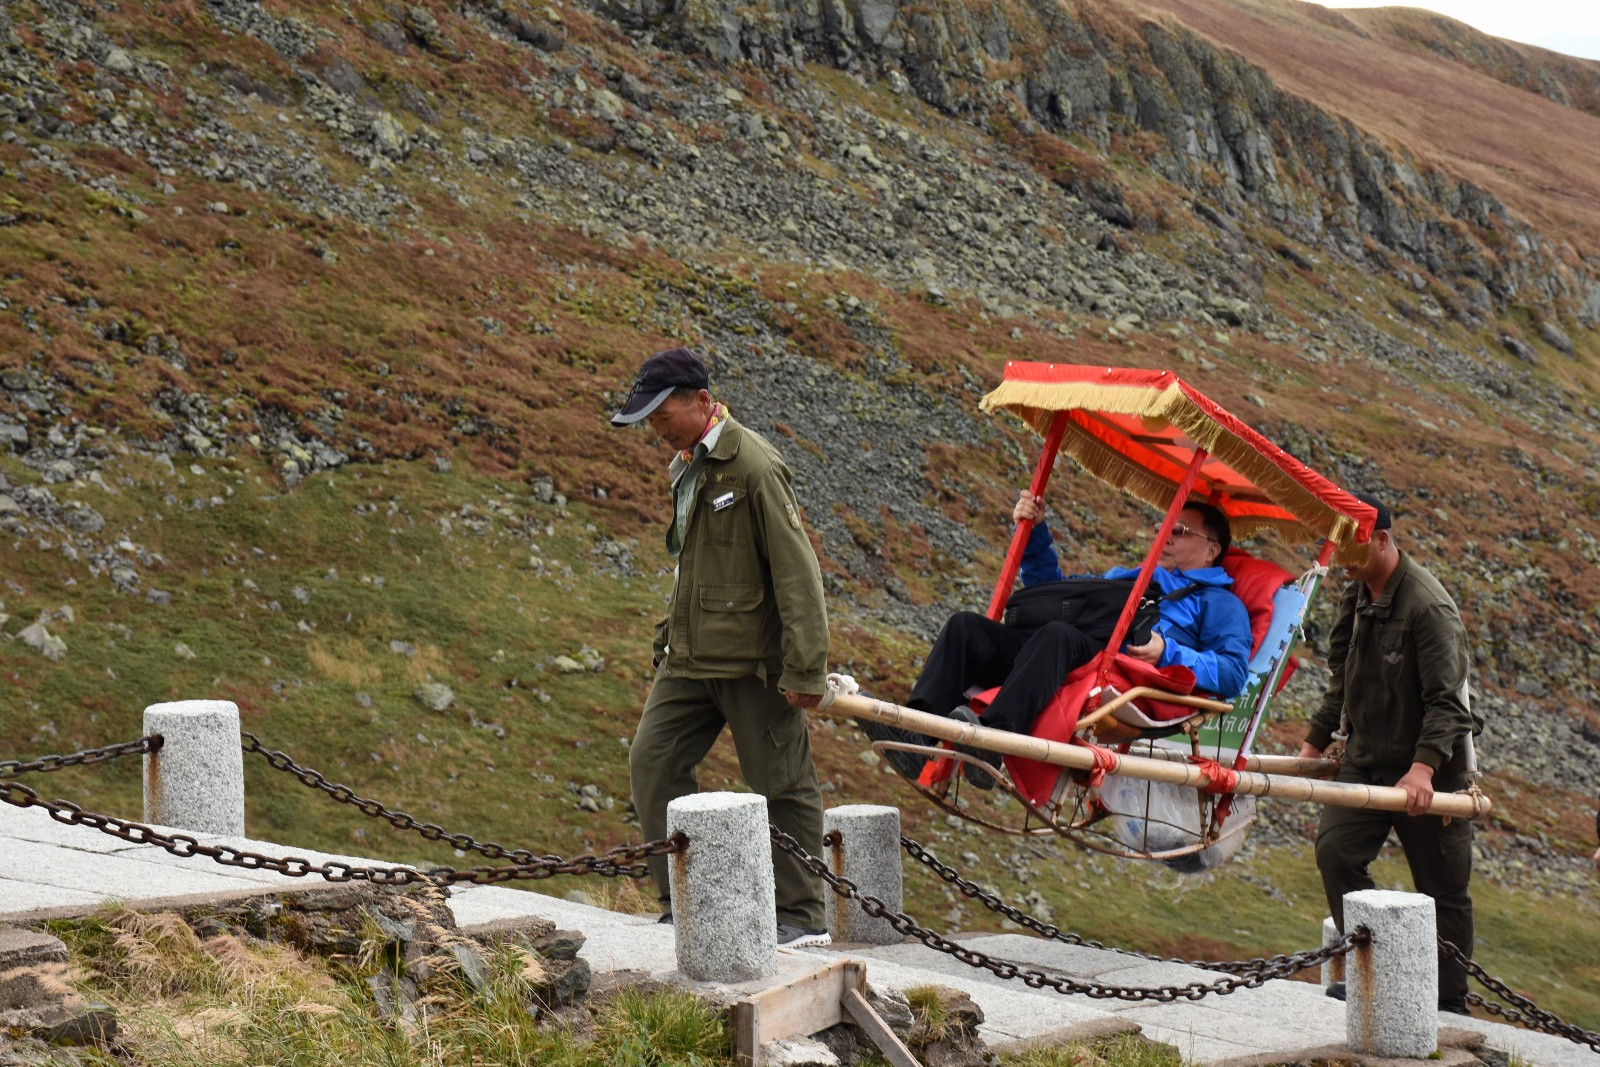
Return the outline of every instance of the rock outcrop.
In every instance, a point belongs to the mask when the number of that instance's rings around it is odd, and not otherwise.
[[[1021,120],[1022,130],[1085,138],[1104,152],[1115,143],[1138,145],[1151,167],[1226,218],[1259,217],[1309,245],[1379,268],[1418,271],[1419,288],[1433,283],[1450,292],[1458,317],[1477,322],[1515,302],[1531,303],[1593,323],[1600,314],[1600,265],[1584,261],[1517,217],[1489,193],[1374,137],[1315,104],[1279,90],[1263,70],[1185,30],[1153,21],[1095,15],[1048,0],[1019,4],[900,3],[895,0],[768,0],[756,6],[709,0],[667,5],[648,0],[591,0],[596,9],[619,22],[725,62],[748,61],[777,71],[804,61],[825,61],[869,77],[907,85],[926,103],[989,127]],[[1105,183],[1090,200],[1114,224],[1132,225],[1116,187]]]

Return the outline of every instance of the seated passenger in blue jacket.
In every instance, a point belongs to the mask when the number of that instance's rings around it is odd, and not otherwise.
[[[1072,671],[1098,656],[1104,646],[1068,623],[1055,621],[1025,632],[971,611],[952,615],[939,634],[907,702],[911,708],[1008,731],[1026,733]],[[1161,602],[1159,619],[1145,644],[1123,646],[1121,652],[1159,668],[1182,666],[1193,672],[1196,689],[1230,700],[1245,684],[1252,643],[1247,609],[1230,590],[1232,580],[1217,563],[1231,543],[1230,524],[1221,510],[1205,502],[1186,505],[1152,575],[1151,585],[1168,594],[1195,587],[1189,594]],[[1012,519],[1035,521],[1020,567],[1024,587],[1063,578],[1040,498],[1023,489]],[[920,734],[858,719],[869,738],[929,744]],[[898,772],[914,779],[925,761],[914,754],[890,750],[886,756]],[[1001,687],[993,702],[979,716],[966,705],[967,690],[992,688]],[[1138,568],[1116,567],[1102,577],[1132,578]],[[968,766],[968,781],[982,788],[983,774]]]

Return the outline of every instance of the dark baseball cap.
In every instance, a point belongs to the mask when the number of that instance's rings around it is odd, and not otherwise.
[[[709,372],[698,355],[688,348],[674,348],[654,354],[644,361],[626,402],[610,419],[613,426],[623,426],[635,423],[649,416],[674,390],[685,387],[700,390],[709,389]]]
[[[1392,516],[1390,510],[1375,496],[1369,493],[1357,491],[1350,494],[1358,500],[1375,509],[1377,515],[1373,528],[1374,532],[1391,528],[1392,522]]]

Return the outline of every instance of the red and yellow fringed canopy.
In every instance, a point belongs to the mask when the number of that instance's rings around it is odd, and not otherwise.
[[[1009,362],[1002,383],[981,401],[983,411],[1008,410],[1045,435],[1059,413],[1067,415],[1061,447],[1091,474],[1160,509],[1168,508],[1198,446],[1209,453],[1191,495],[1220,507],[1228,516],[1236,538],[1272,529],[1294,543],[1325,539],[1342,549],[1369,540],[1376,512],[1293,457],[1171,372],[1031,362]]]

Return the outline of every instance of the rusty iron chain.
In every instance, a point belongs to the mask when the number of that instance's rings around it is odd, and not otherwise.
[[[964,878],[952,867],[941,862],[917,841],[902,834],[900,842],[907,854],[932,871],[967,897],[977,901],[990,910],[1045,938],[1077,946],[1087,947],[1157,962],[1176,963],[1219,972],[1245,975],[1310,958],[1311,953],[1280,954],[1269,957],[1256,957],[1246,961],[1210,961],[1165,957],[1109,945],[1057,927],[1004,902],[997,894],[989,893],[976,883]],[[1321,956],[1297,970],[1322,963]]]
[[[1231,975],[1209,984],[1199,982],[1155,987],[1127,987],[1077,980],[1064,975],[1026,968],[1013,961],[996,958],[951,940],[923,926],[905,912],[893,911],[877,897],[863,894],[851,880],[833,874],[826,863],[807,853],[794,839],[774,826],[769,829],[774,845],[791,856],[830,885],[835,893],[857,902],[867,915],[885,920],[900,934],[913,937],[928,947],[951,956],[972,967],[985,969],[1005,980],[1018,979],[1031,988],[1049,989],[1062,994],[1081,994],[1097,999],[1169,1002],[1180,1000],[1198,1001],[1209,995],[1225,995],[1242,988],[1256,988],[1271,979],[1282,978],[1348,952],[1371,937],[1364,926],[1330,945],[1268,964],[1247,974]]]
[[[1466,956],[1456,945],[1441,937],[1437,943],[1443,953],[1512,1007],[1504,1007],[1488,1000],[1476,992],[1469,992],[1466,998],[1468,1002],[1480,1006],[1490,1013],[1527,1028],[1563,1037],[1577,1044],[1587,1045],[1593,1051],[1600,1052],[1600,1033],[1585,1030],[1573,1024],[1566,1023],[1553,1013],[1541,1008],[1529,998],[1513,991],[1504,983],[1488,974],[1481,965]]]
[[[492,859],[509,859],[515,864],[524,865],[553,861],[561,862],[561,856],[539,855],[522,848],[508,848],[492,842],[480,842],[465,833],[453,833],[434,823],[422,822],[405,812],[390,808],[376,800],[360,796],[346,785],[333,783],[317,770],[300,766],[284,752],[266,748],[254,734],[244,730],[241,734],[244,752],[260,755],[274,768],[292,775],[307,786],[325,793],[337,802],[350,805],[370,817],[380,819],[401,830],[417,833],[426,840],[445,842],[462,851],[474,851]]]
[[[506,866],[479,866],[463,870],[447,867],[421,869],[405,866],[358,866],[334,859],[320,864],[302,857],[274,857],[224,844],[207,844],[186,833],[164,833],[150,826],[82,809],[79,805],[62,800],[44,801],[35,791],[19,783],[0,780],[0,801],[20,808],[39,807],[63,824],[85,826],[132,843],[154,845],[177,857],[204,856],[224,865],[251,870],[265,870],[291,877],[319,876],[330,882],[366,882],[377,885],[430,884],[444,886],[463,884],[489,885],[516,880],[539,880],[562,874],[641,878],[648,876],[646,858],[680,851],[687,846],[687,836],[680,834],[635,846],[618,846],[599,856],[584,855],[570,859],[553,856]]]
[[[29,772],[52,772],[75,766],[88,766],[108,761],[127,755],[153,753],[160,750],[164,739],[159,735],[152,735],[133,740],[81,751],[65,755],[46,755],[28,761],[0,760],[0,778],[10,778]]]

